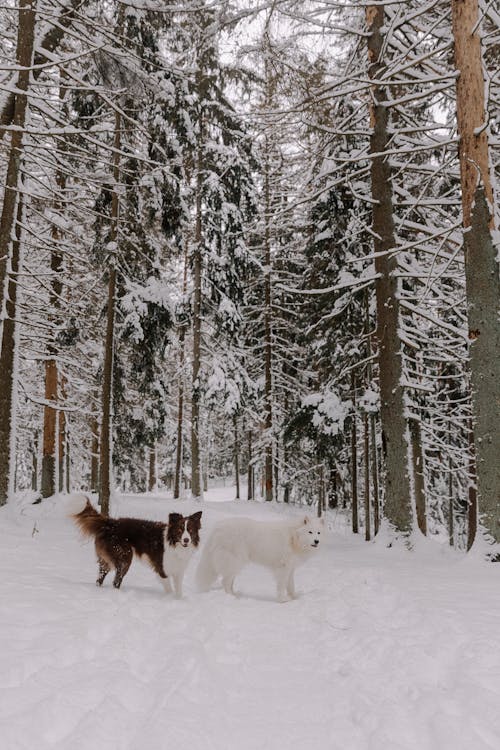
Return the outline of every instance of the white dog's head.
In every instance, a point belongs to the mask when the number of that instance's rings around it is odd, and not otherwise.
[[[296,546],[303,552],[308,552],[319,547],[319,546],[325,526],[323,518],[313,518],[306,516],[303,520],[302,524],[296,532]]]

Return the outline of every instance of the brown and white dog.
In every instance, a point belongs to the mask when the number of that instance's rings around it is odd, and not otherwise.
[[[166,593],[173,591],[168,577],[172,576],[176,597],[181,598],[183,578],[188,562],[199,543],[199,533],[201,526],[201,511],[185,517],[178,513],[170,513],[168,523],[132,518],[108,518],[97,511],[86,497],[86,504],[82,511],[73,515],[75,522],[85,536],[94,537],[99,569],[99,574],[95,584],[101,586],[107,574],[111,569],[115,569],[114,587],[119,588],[131,564],[135,552],[138,557],[144,557],[160,578]]]

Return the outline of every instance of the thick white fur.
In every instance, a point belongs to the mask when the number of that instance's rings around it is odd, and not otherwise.
[[[159,578],[166,593],[172,593],[171,579],[173,580],[175,597],[180,599],[183,595],[183,581],[186,568],[196,548],[191,543],[185,547],[178,543],[172,547],[165,538],[165,546],[163,560],[164,569],[168,577],[165,579]],[[190,538],[190,534],[186,535]]]
[[[248,518],[231,519],[220,522],[213,530],[204,546],[196,574],[198,587],[201,591],[207,591],[220,575],[225,592],[234,594],[234,579],[246,564],[252,562],[270,568],[276,579],[278,601],[283,602],[295,597],[294,572],[296,567],[307,560],[318,546],[324,527],[324,520],[306,517],[292,521],[258,521]]]

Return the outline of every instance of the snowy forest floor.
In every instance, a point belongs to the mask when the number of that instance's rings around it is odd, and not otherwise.
[[[107,581],[101,590],[95,586],[96,566],[93,542],[83,541],[65,514],[65,499],[34,505],[10,505],[0,511],[1,616],[0,621],[1,657],[0,746],[5,750],[299,750],[497,750],[500,746],[500,567],[428,542],[412,553],[365,542],[344,530],[338,516],[330,516],[328,537],[317,555],[296,572],[299,599],[281,605],[274,600],[274,585],[268,570],[249,567],[237,582],[242,598],[228,597],[220,588],[206,594],[195,593],[192,579],[199,555],[192,560],[185,580],[185,598],[179,601],[165,595],[153,572],[135,560],[119,592]],[[234,488],[210,490],[203,505],[203,538],[218,519],[234,515],[270,518],[300,511],[273,505],[232,501]],[[121,497],[114,503],[113,514],[163,519],[172,510],[188,513],[201,507],[190,500],[174,501],[165,494]]]

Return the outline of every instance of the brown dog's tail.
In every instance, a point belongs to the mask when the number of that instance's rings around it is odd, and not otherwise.
[[[74,520],[83,535],[91,537],[96,535],[108,521],[108,519],[96,510],[87,498],[86,504],[82,511],[73,515]]]

